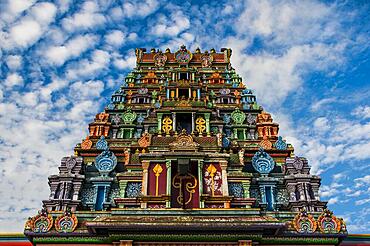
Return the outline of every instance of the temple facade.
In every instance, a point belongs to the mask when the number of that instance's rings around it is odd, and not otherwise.
[[[155,50],[136,49],[136,66],[126,77],[119,89],[112,94],[111,101],[88,126],[88,136],[74,147],[74,155],[62,158],[58,174],[49,176],[50,194],[38,214],[28,219],[25,226],[25,235],[36,245],[53,245],[57,243],[79,245],[282,245],[337,245],[347,236],[346,225],[342,219],[336,217],[319,198],[320,177],[312,174],[307,159],[294,155],[294,148],[279,135],[279,125],[257,102],[252,90],[247,87],[230,63],[231,49],[223,48],[220,52],[196,50],[192,52],[182,45],[176,52]]]

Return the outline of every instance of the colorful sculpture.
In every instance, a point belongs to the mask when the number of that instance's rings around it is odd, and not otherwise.
[[[44,209],[37,215],[28,219],[25,225],[25,234],[37,244],[56,244],[127,245],[213,245],[221,243],[226,245],[338,245],[347,232],[345,222],[327,210],[327,203],[319,198],[320,177],[311,173],[307,158],[295,156],[293,147],[279,135],[279,125],[257,102],[256,97],[230,63],[231,50],[224,48],[219,52],[214,49],[203,53],[199,48],[193,52],[182,46],[175,52],[152,49],[147,53],[145,48],[136,49],[137,64],[113,94],[104,112],[99,112],[88,126],[89,134],[74,150],[74,155],[65,157],[61,161],[58,174],[49,176],[50,194],[43,202]]]

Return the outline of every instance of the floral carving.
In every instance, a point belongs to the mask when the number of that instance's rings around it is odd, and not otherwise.
[[[306,210],[304,209],[302,209],[295,217],[293,221],[293,225],[296,231],[300,233],[312,233],[316,231],[317,225],[316,221],[315,220],[312,215],[308,214]]]
[[[341,220],[334,216],[332,211],[325,209],[321,215],[319,217],[317,221],[319,229],[322,233],[338,233],[340,232],[342,228],[341,224]]]
[[[237,108],[232,112],[231,116],[233,120],[235,123],[235,124],[239,125],[243,124],[243,123],[246,118],[246,114],[243,112],[241,112],[239,108]]]
[[[264,151],[264,149],[260,148],[259,151],[256,152],[252,159],[252,164],[253,166],[259,173],[264,174],[269,174],[273,169],[275,165],[275,163],[273,159],[269,154]]]
[[[70,209],[68,208],[64,213],[63,215],[57,217],[55,221],[55,227],[58,232],[62,232],[66,233],[73,232],[77,226],[78,222],[78,221],[77,217],[73,214],[72,213]]]

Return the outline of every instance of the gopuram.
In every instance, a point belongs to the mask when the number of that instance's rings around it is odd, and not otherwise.
[[[214,49],[202,52],[199,48],[192,52],[182,45],[176,52],[155,50],[136,49],[136,66],[126,77],[119,89],[112,94],[110,103],[95,118],[88,126],[88,136],[75,146],[73,155],[62,158],[58,174],[49,176],[50,195],[37,215],[29,218],[25,225],[25,234],[34,245],[152,245],[338,245],[347,235],[346,225],[342,219],[335,216],[319,198],[320,177],[312,174],[307,159],[294,155],[294,148],[279,135],[279,125],[257,102],[252,90],[247,87],[230,63],[231,49],[223,48],[219,53]]]

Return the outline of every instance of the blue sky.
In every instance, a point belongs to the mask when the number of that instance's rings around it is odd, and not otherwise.
[[[370,5],[368,1],[247,1],[182,1],[160,2],[156,0],[132,1],[77,1],[61,0],[52,2],[28,0],[0,1],[0,198],[0,231],[21,231],[26,217],[35,214],[49,194],[47,176],[58,172],[58,166],[62,157],[73,153],[72,148],[87,135],[87,125],[107,103],[110,95],[118,87],[129,70],[135,66],[134,47],[140,47],[165,49],[169,47],[174,51],[183,43],[192,51],[199,46],[202,50],[227,47],[233,48],[232,64],[243,78],[246,85],[254,90],[258,100],[280,125],[280,134],[294,145],[297,154],[308,158],[313,172],[322,176],[321,199],[329,201],[329,206],[336,215],[344,217],[351,233],[369,233],[370,223],[370,60]]]

